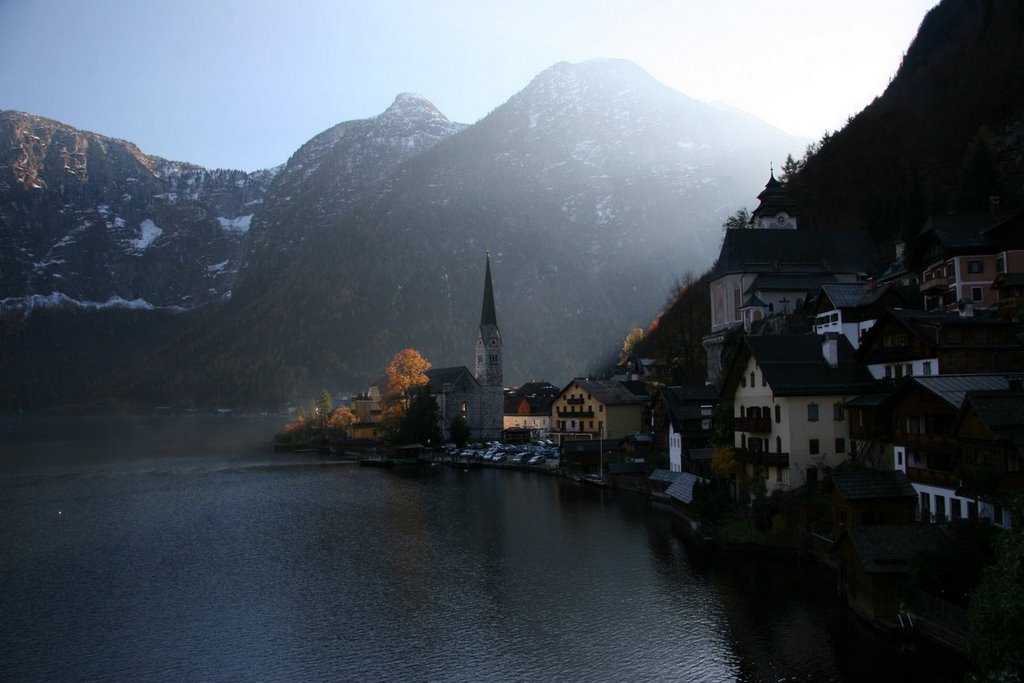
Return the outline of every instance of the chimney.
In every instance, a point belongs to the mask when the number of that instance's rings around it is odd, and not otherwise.
[[[990,211],[993,215],[997,215],[1000,211],[1001,197],[998,195],[994,195],[989,197],[989,205]]]
[[[838,333],[830,332],[822,335],[822,354],[824,359],[829,366],[833,368],[838,365]]]
[[[895,259],[898,261],[903,258],[904,252],[905,252],[906,244],[904,241],[897,241],[894,246],[895,252]]]

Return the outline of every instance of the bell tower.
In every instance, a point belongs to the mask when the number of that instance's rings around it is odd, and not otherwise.
[[[480,323],[476,338],[476,350],[475,377],[481,386],[503,388],[502,351],[502,341],[500,331],[497,323],[489,256],[489,251],[487,256],[482,309]]]

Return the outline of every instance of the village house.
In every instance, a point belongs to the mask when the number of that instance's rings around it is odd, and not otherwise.
[[[854,283],[835,283],[823,284],[814,309],[814,332],[820,335],[832,332],[842,333],[855,349],[859,348],[863,336],[876,322],[884,312],[886,308],[907,306],[905,298],[891,285],[877,285],[873,282],[858,282]]]
[[[872,328],[864,334],[857,356],[876,379],[898,379],[905,376],[930,376],[944,374],[957,374],[1020,369],[1024,366],[1024,350],[1017,339],[1018,327],[1013,323],[988,316],[983,317],[950,312],[929,312],[910,309],[887,309]]]
[[[723,387],[722,400],[733,404],[736,460],[744,467],[747,476],[763,476],[768,491],[789,490],[816,483],[825,470],[833,468],[849,458],[849,434],[843,405],[846,401],[873,390],[874,383],[869,373],[853,359],[853,348],[845,337],[835,333],[828,335],[777,335],[745,337],[728,373]]]
[[[709,476],[710,458],[709,447],[713,425],[713,419],[719,403],[717,392],[710,386],[662,387],[653,404],[653,434],[657,447],[669,453],[669,470],[673,472],[687,471]]]
[[[523,433],[527,440],[539,439],[551,431],[551,404],[560,391],[558,387],[547,382],[540,381],[523,384],[520,388],[506,390],[503,428],[506,435],[512,430]]]
[[[645,432],[644,412],[650,397],[635,393],[626,384],[614,380],[574,379],[553,400],[551,407],[552,434],[560,441],[578,439],[618,439],[636,433]]]
[[[832,472],[826,488],[831,498],[834,533],[852,527],[879,524],[911,524],[916,522],[917,494],[904,472],[889,470],[856,469],[837,469]]]
[[[976,309],[995,309],[998,304],[998,291],[992,287],[996,277],[1003,273],[1024,273],[1024,211],[1007,212],[992,211],[979,213],[930,216],[920,231],[912,259],[920,275],[920,289],[924,297],[924,308],[928,311],[955,311],[965,303],[970,303]]]

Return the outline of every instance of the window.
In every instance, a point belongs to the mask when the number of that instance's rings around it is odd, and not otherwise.
[[[968,273],[974,274],[983,273],[983,262],[979,260],[968,260]]]
[[[782,445],[781,438],[780,436],[776,436],[776,453],[782,453]]]
[[[818,439],[809,439],[809,454],[814,455],[819,454],[820,450],[819,441]]]
[[[844,421],[844,411],[843,406],[841,402],[836,402],[833,406],[833,420],[839,422]]]
[[[746,377],[741,375],[740,382],[741,387],[746,387],[747,385],[746,381]]]
[[[835,438],[835,451],[837,454],[841,453],[845,453],[846,449],[845,444],[845,438]]]
[[[767,382],[763,371],[762,369],[761,380],[761,386],[763,387],[767,386]]]
[[[753,388],[755,385],[755,373],[752,371],[750,374],[750,386]]]
[[[927,492],[920,492],[920,504],[921,520],[927,522],[931,520],[930,497]]]
[[[999,272],[1005,272],[1005,256],[998,256],[996,263],[996,270]]]
[[[983,292],[981,287],[971,287],[971,297],[973,302],[978,302],[983,300]]]
[[[896,454],[896,458],[898,468],[903,466],[903,452],[901,451],[897,451]]]
[[[889,380],[892,376],[892,366],[890,365],[886,365],[885,368],[885,378]]]
[[[912,376],[913,374],[912,369],[912,365],[911,363],[907,363],[904,367],[904,374],[908,377]]]
[[[775,468],[774,468],[776,473],[776,477],[775,481],[778,483],[782,483],[782,469],[781,467],[777,467]]]
[[[777,423],[781,423],[781,409],[779,405],[775,405],[774,412],[775,410],[775,422]]]
[[[811,422],[815,422],[819,420],[819,408],[818,404],[814,403],[807,404],[807,420]]]
[[[932,366],[931,361],[923,361],[923,376],[930,376],[932,373]]]

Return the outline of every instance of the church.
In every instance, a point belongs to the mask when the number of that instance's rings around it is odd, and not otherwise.
[[[429,369],[427,373],[431,393],[438,403],[443,434],[448,438],[452,421],[459,416],[465,418],[470,426],[472,437],[476,439],[497,440],[502,439],[503,419],[503,367],[502,363],[503,343],[497,320],[489,252],[486,260],[482,307],[480,320],[475,339],[475,372],[471,374],[465,366]]]

